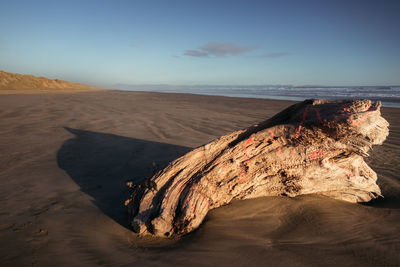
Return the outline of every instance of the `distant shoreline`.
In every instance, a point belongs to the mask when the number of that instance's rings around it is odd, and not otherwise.
[[[233,93],[228,91],[224,92],[222,90],[214,92],[197,92],[193,90],[178,90],[168,89],[164,90],[160,89],[151,90],[151,89],[144,90],[134,89],[136,90],[116,89],[105,89],[108,90],[112,90],[126,92],[147,92],[158,93],[181,94],[203,95],[210,96],[219,96],[239,98],[261,99],[274,100],[302,101],[309,98],[319,99],[327,99],[331,100],[350,99],[368,99],[372,101],[382,101],[382,106],[387,107],[400,108],[400,99],[392,99],[388,98],[384,99],[376,97],[317,97],[319,96],[311,97],[313,96],[305,97],[295,96],[273,95],[268,95],[254,94],[241,92],[237,92]]]

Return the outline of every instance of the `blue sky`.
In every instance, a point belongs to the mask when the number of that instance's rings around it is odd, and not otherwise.
[[[249,85],[272,84],[317,85],[400,85],[400,1],[379,0],[329,1],[216,1],[165,1],[106,1],[64,0],[38,1],[0,0],[0,69],[11,72],[31,74],[109,87],[115,84],[170,84]]]

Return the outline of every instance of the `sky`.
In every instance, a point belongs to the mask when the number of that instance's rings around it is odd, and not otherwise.
[[[343,86],[348,85],[400,85],[400,0],[339,0],[259,1],[245,0],[241,1],[195,0],[170,1],[72,0],[27,1],[13,0],[0,0],[0,69],[9,72],[29,74],[85,83],[109,88],[119,84],[223,85],[274,85],[278,84]]]

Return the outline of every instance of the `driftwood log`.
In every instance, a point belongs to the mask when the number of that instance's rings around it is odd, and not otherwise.
[[[304,194],[319,194],[342,200],[353,202],[367,202],[381,195],[380,189],[376,183],[377,175],[364,161],[372,145],[381,144],[389,134],[388,123],[380,114],[381,102],[373,103],[368,100],[334,101],[318,100],[305,100],[286,109],[269,119],[246,129],[233,132],[195,149],[172,162],[165,168],[141,184],[127,183],[131,191],[131,196],[125,203],[128,209],[132,226],[136,233],[167,237],[188,233],[199,227],[208,211],[229,203],[232,199],[246,199],[267,196],[286,196],[293,197]]]

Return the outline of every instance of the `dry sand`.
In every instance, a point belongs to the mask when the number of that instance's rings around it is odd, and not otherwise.
[[[236,202],[210,212],[201,228],[179,240],[160,240],[149,238],[138,238],[129,228],[123,202],[128,194],[123,182],[131,177],[148,177],[151,173],[153,160],[162,166],[193,148],[229,132],[268,118],[294,102],[192,95],[110,91],[85,93],[10,95],[0,95],[0,266],[90,266],[94,265],[111,266],[165,265],[206,266],[226,265],[239,266],[400,266],[400,109],[383,108],[383,115],[391,124],[390,135],[383,146],[375,147],[368,161],[379,177],[378,182],[386,198],[368,205],[352,204],[323,197],[305,196],[296,198],[270,197]]]

